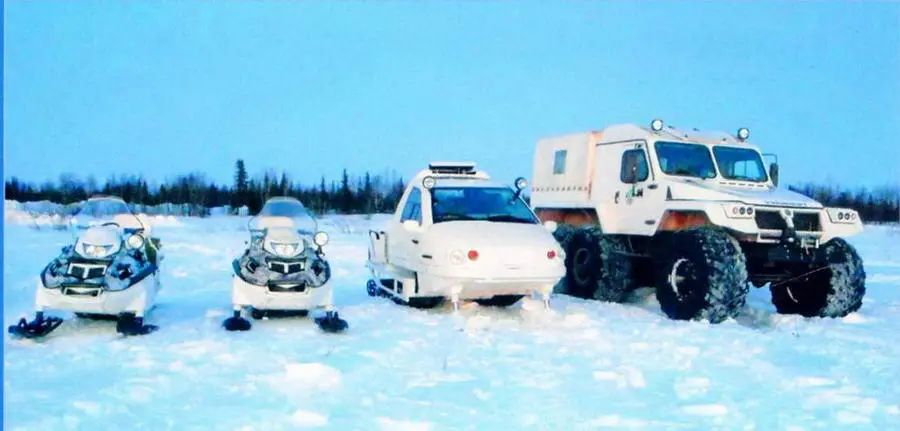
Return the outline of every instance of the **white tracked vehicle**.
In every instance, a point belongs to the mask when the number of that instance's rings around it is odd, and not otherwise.
[[[45,316],[46,310],[59,310],[70,311],[83,318],[117,320],[116,332],[125,335],[143,335],[154,331],[158,326],[143,324],[144,315],[153,307],[157,292],[161,289],[159,274],[163,256],[159,239],[150,236],[150,226],[130,211],[126,203],[121,198],[97,196],[81,203],[68,224],[73,236],[73,245],[67,246],[42,270],[36,292],[34,321],[29,322],[24,318],[7,330],[16,337],[37,338],[45,336],[61,325],[64,319],[54,316]]]
[[[471,162],[433,162],[413,178],[399,201],[396,212],[383,230],[371,231],[368,264],[373,276],[366,287],[370,296],[390,296],[395,302],[419,308],[434,308],[450,298],[456,310],[461,300],[473,300],[484,306],[511,306],[527,295],[539,296],[547,306],[553,287],[565,274],[562,249],[548,230],[552,231],[556,224],[550,221],[544,227],[520,195],[526,184],[524,178],[517,179],[514,188],[492,181],[487,173],[477,169]]]
[[[760,288],[768,284],[777,312],[812,317],[842,317],[860,308],[865,291],[865,273],[862,260],[853,247],[842,238],[862,231],[862,223],[855,210],[825,207],[806,196],[778,187],[777,159],[766,169],[759,148],[749,142],[749,130],[741,127],[735,136],[724,133],[681,130],[655,119],[647,128],[632,124],[611,125],[606,129],[538,140],[534,156],[532,206],[540,219],[561,224],[554,234],[565,249],[567,274],[556,290],[570,295],[620,303],[632,288],[654,286],[661,308],[670,318],[707,320],[715,324],[735,315],[744,307],[750,283]]]
[[[323,250],[328,241],[328,235],[319,229],[314,217],[300,201],[292,197],[275,197],[266,201],[260,213],[247,222],[251,236],[247,249],[233,261],[232,292],[233,314],[222,323],[227,331],[245,331],[251,328],[250,322],[241,316],[242,310],[249,307],[253,319],[261,319],[269,315],[307,315],[311,310],[322,309],[324,314],[313,319],[324,332],[341,332],[347,329],[348,323],[340,318],[333,306],[333,292],[330,267]]]

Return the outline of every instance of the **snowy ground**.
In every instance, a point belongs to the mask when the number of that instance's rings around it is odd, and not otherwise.
[[[852,240],[866,260],[869,290],[861,311],[838,321],[774,315],[767,290],[754,289],[746,312],[740,319],[717,325],[666,320],[651,293],[637,295],[630,304],[618,305],[556,297],[550,317],[521,309],[495,310],[470,306],[455,318],[449,309],[416,311],[365,295],[367,232],[370,222],[360,218],[337,217],[326,220],[338,305],[351,326],[348,334],[324,335],[307,319],[256,320],[250,333],[227,333],[219,326],[229,310],[230,261],[244,246],[243,218],[219,217],[207,219],[177,219],[154,228],[165,244],[164,286],[150,320],[162,328],[149,336],[119,339],[111,322],[88,322],[71,318],[43,342],[5,339],[5,430],[85,429],[272,430],[312,427],[343,430],[548,429],[748,429],[771,430],[832,429],[900,429],[900,228],[874,226]],[[7,219],[3,278],[5,327],[31,311],[36,275],[70,238],[65,231],[39,230]]]

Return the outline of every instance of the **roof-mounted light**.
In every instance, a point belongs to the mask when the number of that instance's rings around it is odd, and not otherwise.
[[[737,132],[737,138],[742,141],[743,141],[749,138],[750,133],[748,128],[742,127],[744,128],[739,128]]]
[[[436,182],[435,178],[430,176],[427,176],[423,178],[422,183],[423,187],[428,190],[432,189],[435,185]]]
[[[527,180],[523,177],[520,177],[515,180],[515,184],[514,184],[517,189],[524,189],[527,185],[528,184]]]
[[[652,130],[656,132],[658,132],[662,130],[664,125],[663,120],[659,119],[654,119],[651,123],[650,125]]]

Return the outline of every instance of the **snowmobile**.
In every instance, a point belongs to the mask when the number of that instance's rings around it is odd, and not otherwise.
[[[316,220],[300,201],[291,197],[275,197],[266,201],[259,214],[248,220],[248,230],[251,236],[247,250],[233,261],[232,292],[233,314],[222,323],[227,331],[245,331],[251,328],[250,322],[241,315],[244,308],[249,308],[251,316],[257,320],[273,314],[292,314],[307,315],[311,309],[324,309],[325,313],[313,319],[322,331],[329,332],[341,332],[347,329],[348,323],[340,318],[332,303],[333,292],[330,284],[331,270],[322,248],[328,243],[328,234],[319,230]]]
[[[47,335],[64,323],[62,318],[43,314],[48,309],[71,311],[79,317],[117,320],[116,331],[125,336],[149,334],[159,328],[155,325],[144,324],[145,313],[152,308],[160,286],[160,264],[164,258],[160,250],[160,240],[150,236],[150,226],[133,213],[122,199],[116,197],[98,196],[82,202],[69,220],[68,227],[73,236],[73,244],[63,247],[60,254],[43,269],[38,282],[35,303],[35,319],[29,322],[23,317],[18,323],[8,328],[9,333],[19,338],[39,338]]]

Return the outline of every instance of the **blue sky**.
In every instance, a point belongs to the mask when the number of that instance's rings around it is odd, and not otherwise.
[[[900,121],[900,3],[893,2],[370,2],[110,2],[18,1],[5,3],[5,174],[36,182],[56,178],[64,171],[101,180],[113,174],[140,174],[157,181],[190,171],[201,171],[217,182],[232,182],[234,159],[244,158],[252,175],[270,169],[287,172],[302,183],[337,177],[342,169],[379,172],[392,167],[407,178],[432,159],[474,160],[500,180],[531,175],[532,148],[539,137],[596,129],[618,122],[647,123],[657,116],[677,126],[730,131],[749,126],[754,141],[779,155],[783,182],[813,181],[871,186],[900,181],[900,153],[895,130]]]

